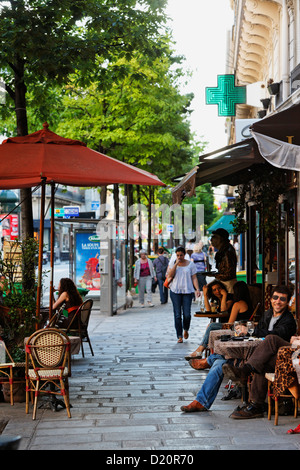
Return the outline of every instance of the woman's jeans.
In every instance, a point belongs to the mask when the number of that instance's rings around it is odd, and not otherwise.
[[[204,335],[200,344],[202,346],[206,348],[208,345],[210,332],[213,331],[222,329],[222,324],[220,323],[213,322],[209,324]]]
[[[196,397],[196,400],[203,405],[206,409],[210,409],[218,393],[220,387],[222,383],[224,376],[222,368],[223,364],[229,361],[224,358],[224,356],[217,354],[212,354],[207,357],[207,362],[211,367],[203,384]]]
[[[145,289],[147,293],[147,302],[151,302],[152,300],[152,277],[150,276],[139,277],[138,289],[139,293],[139,302],[142,304],[144,304]]]
[[[183,330],[188,331],[190,326],[191,318],[191,306],[194,294],[193,293],[183,294],[177,294],[171,291],[170,290],[170,295],[173,306],[174,315],[175,331],[176,329],[177,338],[183,338]]]

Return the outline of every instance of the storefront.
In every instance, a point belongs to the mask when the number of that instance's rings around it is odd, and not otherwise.
[[[299,183],[300,157],[300,105],[296,105],[291,108],[254,123],[252,127],[253,137],[199,157],[199,164],[186,175],[174,178],[178,185],[172,190],[174,203],[180,203],[186,197],[193,194],[196,187],[209,182],[214,186],[225,185],[233,186],[238,190],[240,215],[237,219],[237,224],[244,224],[244,256],[247,284],[254,284],[260,280],[257,276],[260,266],[262,270],[263,295],[262,304],[267,308],[269,301],[269,296],[272,285],[287,284],[292,288],[294,301],[292,307],[299,319],[299,258],[300,248],[299,231],[300,209]]]

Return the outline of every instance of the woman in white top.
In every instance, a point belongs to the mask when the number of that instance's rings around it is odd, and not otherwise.
[[[170,284],[170,295],[173,306],[175,328],[178,340],[178,343],[183,343],[183,338],[187,339],[189,335],[188,332],[190,326],[191,316],[191,306],[195,291],[196,289],[196,297],[200,296],[199,286],[196,273],[197,271],[195,264],[185,259],[185,249],[179,246],[176,250],[176,261],[173,267],[170,267],[167,274],[168,278],[172,278],[172,282]]]

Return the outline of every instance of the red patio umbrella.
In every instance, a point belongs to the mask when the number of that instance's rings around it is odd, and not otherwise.
[[[54,202],[54,184],[60,184],[83,187],[100,186],[116,183],[123,184],[149,185],[166,186],[155,175],[88,148],[83,142],[62,137],[49,130],[48,123],[43,123],[43,129],[26,136],[20,136],[6,139],[0,146],[0,189],[10,189],[32,187],[42,184],[39,250],[37,302],[37,316],[39,316],[40,308],[42,263],[45,195],[45,184],[51,184],[51,248],[50,267],[51,271],[50,290],[50,297],[52,293],[53,282]],[[51,301],[50,303],[50,315],[51,313]]]

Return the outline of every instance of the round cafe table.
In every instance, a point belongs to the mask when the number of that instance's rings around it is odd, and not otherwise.
[[[220,329],[218,330],[212,330],[209,335],[208,348],[209,349],[214,352],[214,345],[215,341],[220,339],[221,336],[226,335],[230,336],[234,336],[235,332],[230,329]]]
[[[240,359],[244,361],[248,361],[247,360],[257,346],[261,343],[262,339],[260,338],[256,338],[253,340],[249,340],[247,339],[238,341],[234,340],[225,341],[217,340],[214,343],[214,353],[222,355],[227,359]],[[227,330],[223,330],[223,334],[227,334]]]

